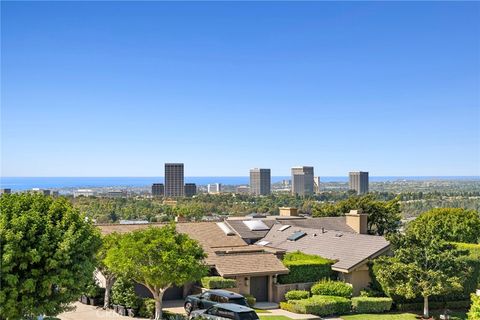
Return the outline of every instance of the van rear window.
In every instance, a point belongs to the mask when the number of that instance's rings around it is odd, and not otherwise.
[[[257,315],[254,311],[251,311],[247,312],[242,312],[238,313],[238,320],[257,320],[259,319]]]

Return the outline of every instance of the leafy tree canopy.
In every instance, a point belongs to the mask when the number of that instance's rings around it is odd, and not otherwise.
[[[466,251],[457,250],[454,244],[449,243],[437,237],[431,238],[408,233],[405,235],[396,235],[391,238],[394,252],[393,257],[384,256],[379,258],[375,261],[377,272],[376,276],[384,291],[390,295],[399,295],[409,299],[420,296],[424,297],[424,316],[428,317],[428,298],[433,295],[439,295],[462,290],[462,279],[470,270],[462,258]]]
[[[347,199],[334,204],[329,203],[316,206],[312,211],[312,215],[316,217],[321,216],[339,216],[349,212],[351,210],[362,209],[363,213],[368,213],[368,223],[367,225],[369,234],[383,235],[390,233],[396,232],[399,226],[401,220],[399,199],[397,198],[387,201],[381,201],[376,199],[375,196],[370,194],[371,195],[359,196],[352,196]]]
[[[480,239],[480,216],[479,212],[472,210],[468,210],[457,208],[436,208],[422,214],[408,225],[408,232],[421,236],[419,235],[430,237],[437,236],[446,241],[472,243],[478,243]]]
[[[55,199],[41,195],[25,194],[1,195],[0,200],[0,248],[1,255],[0,318],[15,319],[33,317],[44,314],[49,315],[55,315],[68,309],[68,304],[78,298],[91,280],[95,265],[95,254],[100,244],[100,235],[93,225],[89,222],[73,208],[69,201],[64,198]]]
[[[115,273],[125,276],[143,285],[150,290],[156,301],[156,312],[155,319],[161,319],[161,310],[163,293],[170,287],[174,285],[179,286],[199,279],[207,273],[207,268],[204,263],[205,253],[199,244],[185,234],[177,233],[174,223],[161,228],[151,227],[147,229],[135,231],[123,235],[120,240],[118,246],[110,249],[105,260],[106,266]]]

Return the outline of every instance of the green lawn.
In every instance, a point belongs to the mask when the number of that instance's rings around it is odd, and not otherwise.
[[[414,320],[421,319],[420,314],[408,313],[391,313],[387,314],[361,314],[342,316],[340,317],[344,320],[378,320],[382,319],[391,320]],[[458,311],[453,311],[451,314],[451,320],[467,320],[466,312]],[[432,311],[431,316],[435,319],[440,319],[439,317],[440,311]]]
[[[262,313],[272,313],[270,311],[261,309],[254,309],[257,314]]]

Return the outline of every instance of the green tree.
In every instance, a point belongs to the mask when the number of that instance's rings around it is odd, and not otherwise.
[[[152,294],[155,300],[155,319],[160,320],[162,316],[162,300],[164,292],[173,285],[179,286],[199,279],[207,273],[207,268],[204,263],[205,253],[198,243],[187,236],[176,231],[174,223],[160,228],[151,227],[143,230],[133,231],[122,236],[117,247],[112,247],[107,253],[105,263],[109,269],[116,273],[127,277],[145,286]]]
[[[100,245],[100,236],[96,228],[74,209],[68,200],[64,198],[55,199],[41,195],[27,194],[14,194],[0,196],[0,250],[1,254],[0,311],[0,319],[11,319],[29,318],[41,315],[55,315],[68,309],[68,305],[79,297],[91,280],[95,265],[95,254]]]
[[[469,312],[468,313],[468,319],[471,320],[480,320],[480,296],[476,295],[477,294],[472,294],[471,297],[471,301],[472,301]]]
[[[116,280],[116,274],[111,270],[107,266],[105,262],[106,256],[107,258],[107,253],[110,249],[118,246],[121,236],[120,234],[116,233],[112,233],[107,235],[102,238],[102,245],[99,250],[97,254],[97,258],[98,262],[97,267],[98,271],[100,271],[105,278],[105,287],[104,306],[104,310],[110,306],[110,301],[111,289],[114,284]]]
[[[375,262],[377,271],[376,276],[384,291],[389,295],[398,295],[410,299],[420,296],[424,298],[424,317],[428,318],[429,314],[428,300],[430,296],[444,294],[462,290],[462,277],[466,276],[469,271],[469,269],[462,257],[466,252],[457,250],[454,245],[444,241],[437,237],[432,238],[424,237],[418,237],[414,234],[407,234],[405,235],[396,235],[392,240],[394,252],[393,258],[385,256],[378,258]]]
[[[323,216],[338,216],[347,213],[351,210],[362,209],[363,212],[368,214],[368,219],[367,226],[369,234],[382,235],[396,232],[399,226],[401,220],[399,199],[397,198],[387,201],[383,201],[377,200],[373,194],[362,196],[352,196],[335,204],[328,203],[317,206],[313,208],[312,213],[314,217]]]
[[[472,243],[477,243],[480,239],[480,216],[479,212],[472,210],[468,210],[457,208],[436,208],[422,214],[408,225],[408,232],[430,237],[435,235],[446,241]]]

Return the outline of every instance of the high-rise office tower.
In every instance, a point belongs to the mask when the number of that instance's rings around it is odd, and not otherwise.
[[[349,189],[351,190],[355,190],[359,196],[360,195],[365,194],[369,192],[369,173],[367,172],[358,171],[356,172],[349,172]]]
[[[320,181],[320,177],[316,176],[315,178],[314,176],[314,192],[318,194],[318,192],[319,194],[321,189]]]
[[[250,170],[250,192],[255,195],[266,195],[270,194],[271,190],[271,173],[270,169],[263,169],[255,168]]]
[[[184,189],[184,193],[186,197],[191,197],[197,193],[197,188],[195,183],[186,183]]]
[[[164,195],[164,184],[162,183],[153,183],[152,186],[151,190],[152,196],[156,197],[160,197]]]
[[[208,184],[207,187],[207,192],[210,194],[217,194],[221,193],[221,191],[222,185],[219,183],[215,183],[211,184]]]
[[[179,197],[184,196],[184,163],[165,163],[165,197]]]
[[[314,194],[314,168],[310,166],[304,166],[302,167],[294,167],[291,169],[292,175],[292,194],[296,194],[301,196],[305,195]]]

